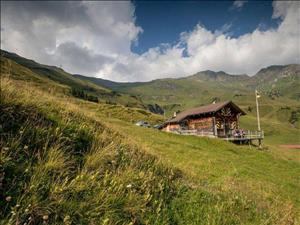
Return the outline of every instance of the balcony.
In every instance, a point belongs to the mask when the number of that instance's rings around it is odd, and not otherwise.
[[[247,143],[253,140],[260,140],[264,139],[264,132],[262,131],[250,131],[250,130],[239,132],[231,130],[231,131],[226,134],[228,135],[224,135],[224,133],[219,133],[218,131],[218,135],[215,135],[214,132],[210,131],[196,130],[179,129],[175,129],[170,131],[177,134],[186,135],[191,135],[198,136],[215,138],[219,138],[225,140],[234,142]]]

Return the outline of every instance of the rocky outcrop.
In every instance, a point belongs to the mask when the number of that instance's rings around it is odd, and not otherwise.
[[[164,110],[157,104],[148,104],[147,107],[149,111],[153,113],[162,115],[164,114]]]

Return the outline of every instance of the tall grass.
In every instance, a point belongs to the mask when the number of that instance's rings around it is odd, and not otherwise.
[[[0,113],[1,130],[0,143],[1,183],[0,218],[1,224],[181,224],[292,224],[296,221],[292,209],[282,212],[267,205],[259,204],[255,198],[249,198],[241,193],[208,189],[192,183],[181,171],[159,160],[131,141],[112,126],[103,123],[94,103],[88,103],[66,96],[61,93],[53,93],[35,86],[31,83],[1,78],[1,98]]]

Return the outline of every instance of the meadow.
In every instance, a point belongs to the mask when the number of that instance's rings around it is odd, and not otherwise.
[[[175,225],[222,224],[226,225],[241,224],[271,224],[299,224],[300,194],[299,189],[300,160],[298,149],[283,149],[279,146],[283,143],[298,143],[299,128],[290,126],[282,112],[276,113],[281,104],[280,99],[270,111],[270,103],[262,101],[262,125],[266,132],[263,150],[259,150],[254,146],[239,146],[222,140],[172,134],[149,128],[138,127],[133,124],[139,120],[149,121],[152,125],[164,121],[162,116],[153,114],[141,108],[127,107],[118,103],[108,103],[103,99],[97,103],[72,96],[70,83],[61,83],[12,61],[9,65],[1,56],[0,153],[0,224],[125,224],[165,224]],[[255,112],[250,112],[241,122],[245,128],[251,129],[256,127]],[[295,102],[291,99],[289,105]],[[90,83],[83,83],[89,87]]]
[[[161,132],[156,130],[137,127],[128,121],[129,116],[136,116],[131,112],[126,115],[126,107],[88,102],[68,96],[61,92],[52,92],[27,81],[19,81],[2,77],[1,84],[1,163],[2,177],[1,224],[160,224],[297,224],[299,204],[297,198],[299,194],[298,182],[299,166],[298,160],[288,160],[270,151],[259,151],[254,148],[242,147],[218,140],[204,138],[180,136]],[[154,122],[159,121],[161,117],[145,113],[138,109],[133,109],[137,115],[136,119],[149,119]],[[111,111],[110,118],[106,115]]]

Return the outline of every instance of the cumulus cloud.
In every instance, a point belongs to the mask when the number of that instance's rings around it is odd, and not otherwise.
[[[130,46],[138,41],[138,35],[144,31],[135,24],[134,7],[131,2],[78,2],[70,4],[69,2],[47,2],[45,7],[44,2],[19,2],[15,4],[1,1],[1,26],[4,30],[1,37],[1,47],[33,59],[49,64],[62,65],[67,71],[119,81],[143,81],[166,77],[179,77],[193,74],[202,70],[221,70],[235,74],[242,74],[246,73],[251,75],[257,72],[260,68],[275,64],[300,63],[300,45],[299,41],[300,33],[300,2],[273,2],[273,18],[280,18],[281,22],[276,29],[261,30],[259,27],[254,31],[235,38],[231,37],[229,31],[232,25],[226,23],[221,29],[213,31],[198,23],[192,31],[182,32],[176,44],[163,44],[149,50],[142,54],[136,54],[130,51]]]
[[[73,73],[84,73],[90,75],[94,74],[105,65],[113,60],[120,55],[131,55],[130,47],[133,42],[137,41],[138,34],[142,32],[141,28],[135,25],[134,6],[129,2],[111,2],[103,1],[99,2],[91,1],[28,1],[1,1],[1,26],[4,30],[1,34],[1,48],[15,52],[26,57],[32,58],[46,64],[62,65],[65,69]]]
[[[246,73],[252,75],[262,68],[270,65],[279,64],[300,63],[300,45],[299,41],[300,33],[299,27],[300,21],[299,2],[273,2],[274,12],[273,17],[283,19],[277,29],[271,29],[263,31],[257,29],[252,32],[236,38],[230,37],[226,32],[212,31],[208,30],[202,25],[197,25],[192,32],[183,32],[179,41],[176,45],[163,49],[159,47],[151,49],[147,52],[141,55],[136,55],[120,60],[107,70],[101,70],[99,75],[109,78],[113,75],[117,79],[129,80],[133,78],[136,80],[146,80],[164,77],[178,77],[195,73],[202,70],[213,70],[217,71],[222,70],[234,74],[242,74]],[[186,50],[187,56],[182,53]]]

